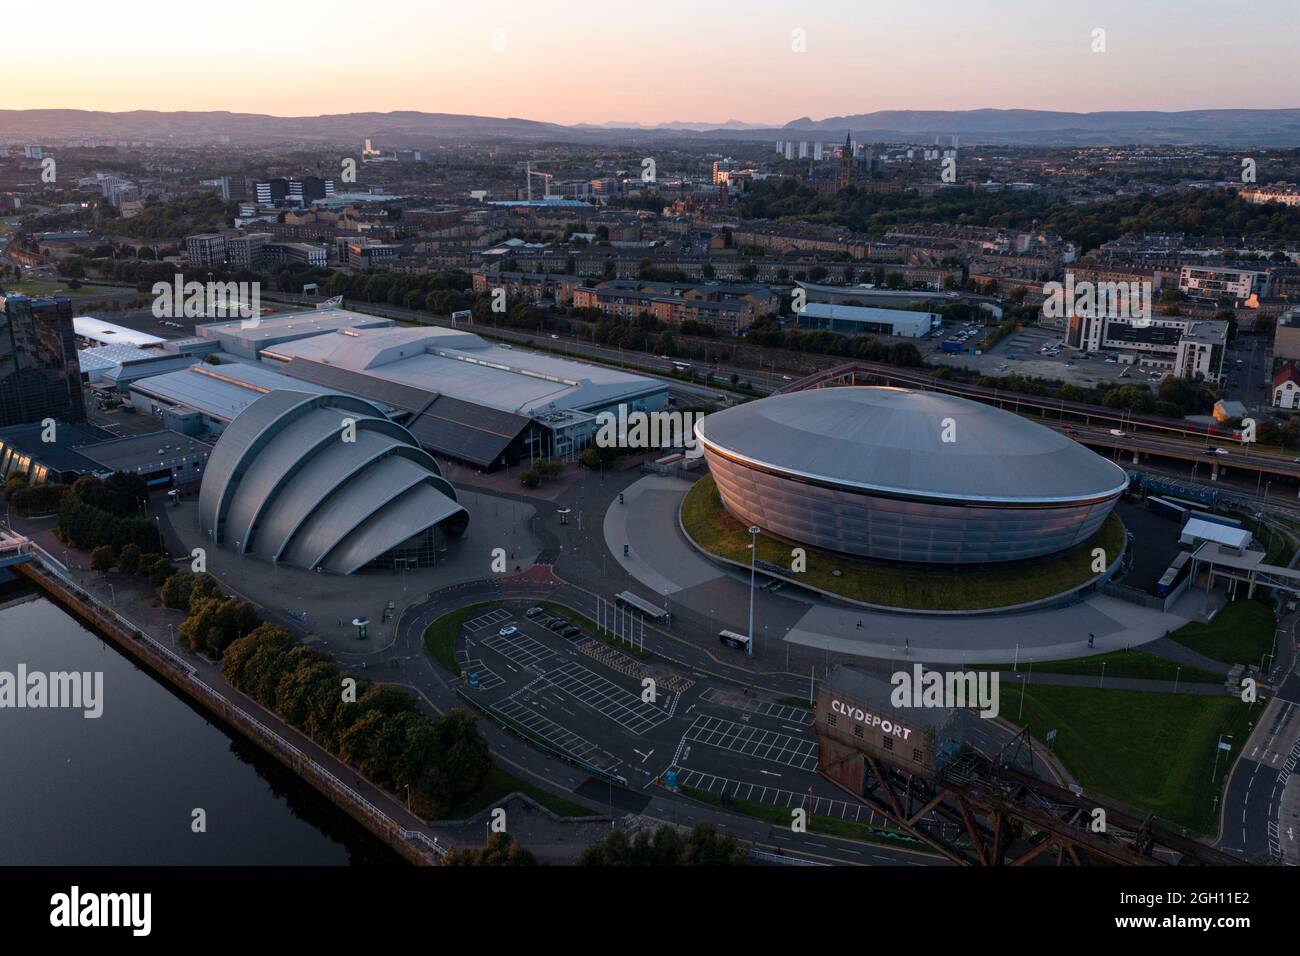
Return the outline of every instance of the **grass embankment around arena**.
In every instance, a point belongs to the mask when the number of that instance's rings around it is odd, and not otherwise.
[[[810,586],[868,604],[916,610],[947,611],[978,610],[1018,605],[1045,599],[1087,583],[1096,576],[1092,569],[1094,548],[1103,549],[1107,566],[1119,556],[1125,543],[1125,528],[1113,512],[1096,535],[1083,545],[1059,556],[988,567],[921,568],[860,560],[806,546],[807,570],[789,577]],[[699,546],[717,556],[748,565],[750,537],[747,527],[724,508],[711,475],[694,483],[681,505],[681,520],[686,531]],[[757,539],[757,560],[783,567],[790,566],[792,547],[790,543],[760,533]]]

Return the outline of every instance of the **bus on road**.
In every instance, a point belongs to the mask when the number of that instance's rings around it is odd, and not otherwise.
[[[748,653],[750,645],[750,640],[748,636],[727,630],[723,630],[719,632],[719,640],[723,645],[742,650]]]
[[[662,623],[669,620],[670,616],[668,611],[648,601],[629,591],[624,591],[616,595],[616,601],[618,605],[634,610],[645,616],[649,620]]]

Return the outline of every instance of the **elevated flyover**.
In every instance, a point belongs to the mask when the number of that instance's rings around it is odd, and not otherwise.
[[[821,371],[784,386],[778,394],[817,388],[858,385],[885,385],[942,392],[993,405],[1020,414],[1039,418],[1084,445],[1138,465],[1147,457],[1190,463],[1193,477],[1201,468],[1210,481],[1216,481],[1227,471],[1241,472],[1260,482],[1284,479],[1295,486],[1300,497],[1300,460],[1282,449],[1274,453],[1241,441],[1240,431],[1217,425],[1201,426],[1177,419],[1135,414],[1098,405],[1025,394],[943,379],[920,371],[867,362],[852,362]]]

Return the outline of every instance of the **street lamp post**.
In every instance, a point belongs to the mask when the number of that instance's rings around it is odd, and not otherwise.
[[[1219,760],[1219,752],[1226,749],[1230,750],[1230,746],[1225,747],[1223,742],[1225,739],[1229,740],[1233,739],[1231,735],[1220,734],[1216,747],[1215,759],[1211,781],[1213,783],[1217,776],[1217,764]]]
[[[751,581],[749,605],[749,630],[748,635],[749,639],[748,654],[753,657],[753,640],[754,636],[753,625],[755,581],[756,569],[755,565],[756,557],[756,537],[760,529],[755,525],[751,525],[748,529],[751,535]]]

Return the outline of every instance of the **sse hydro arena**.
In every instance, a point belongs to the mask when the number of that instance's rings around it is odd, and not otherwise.
[[[1099,529],[1128,483],[1123,469],[1053,430],[995,407],[937,393],[885,387],[829,387],[764,398],[707,416],[695,429],[725,508],[740,520],[791,542],[867,558],[930,564],[971,564],[1014,561],[1060,552],[1087,541]]]

